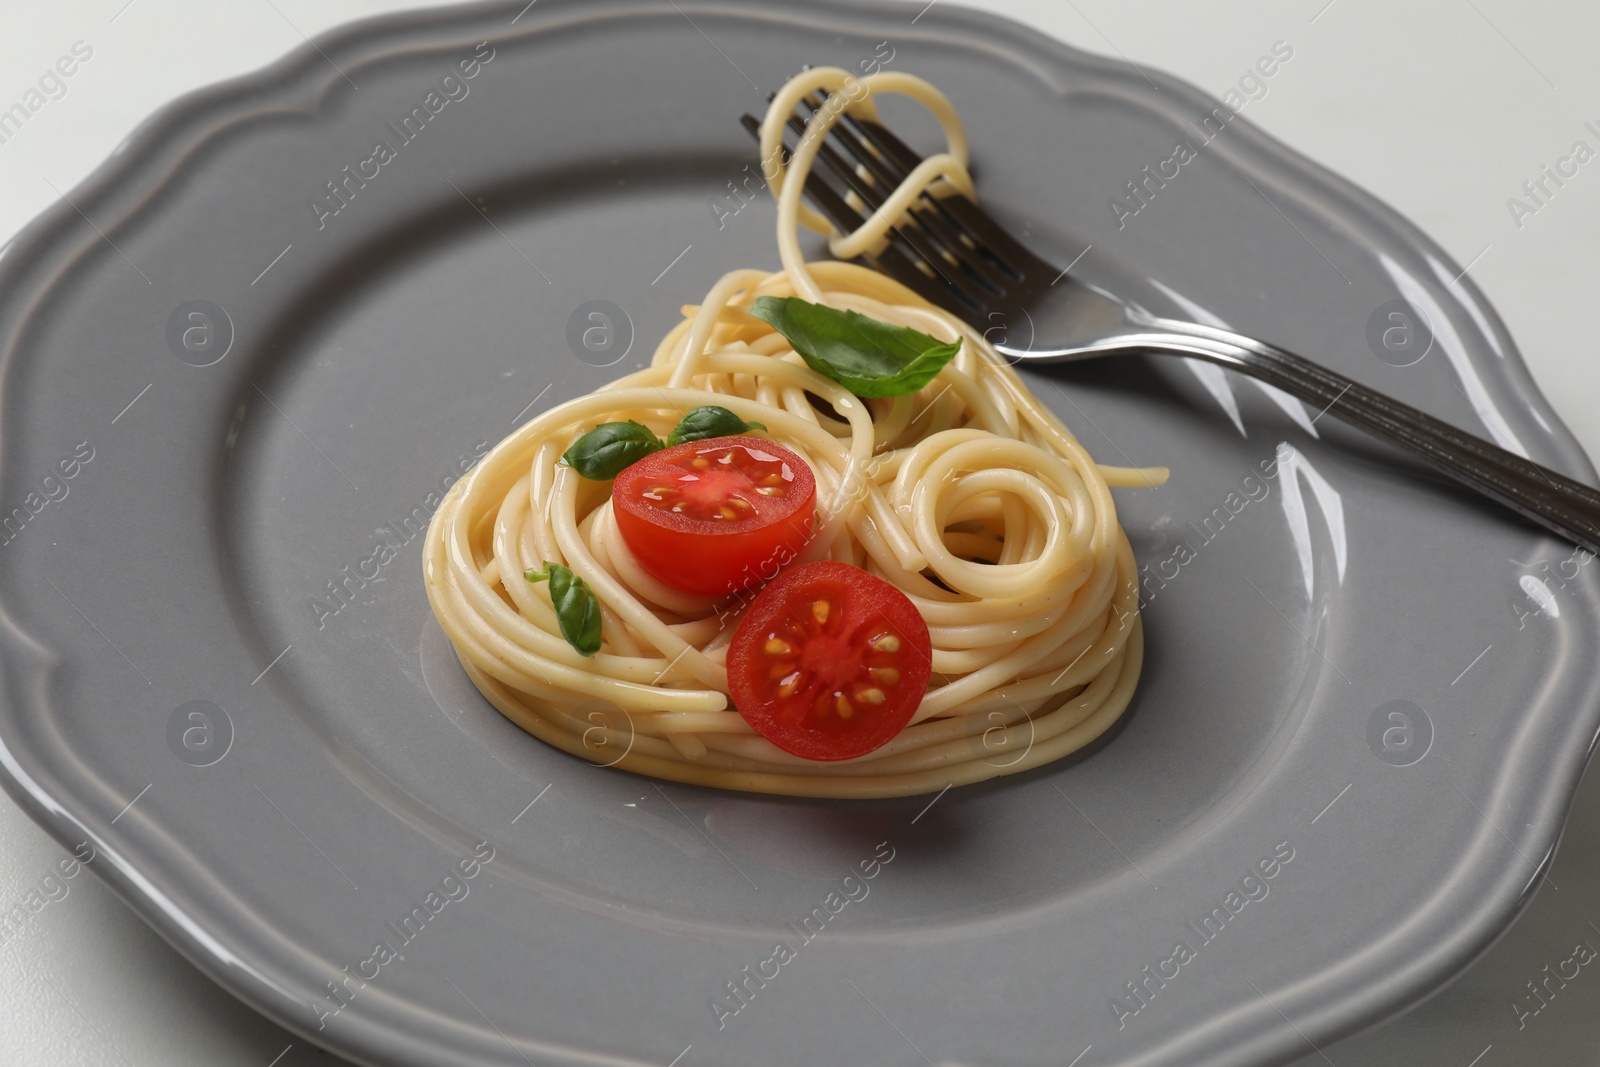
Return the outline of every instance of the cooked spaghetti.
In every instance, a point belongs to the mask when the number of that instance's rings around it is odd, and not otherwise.
[[[795,78],[777,94],[763,123],[761,148],[777,203],[780,271],[732,270],[660,342],[649,367],[547,411],[515,430],[449,491],[430,523],[424,560],[427,595],[467,674],[498,711],[543,741],[598,764],[686,783],[765,793],[856,798],[912,795],[1026,770],[1075,751],[1106,730],[1128,706],[1139,675],[1143,648],[1135,564],[1108,487],[1159,485],[1166,471],[1101,467],[972,328],[881,274],[846,262],[805,262],[797,227],[829,233],[832,254],[844,260],[873,249],[919,195],[972,194],[962,125],[948,101],[927,82],[896,72],[855,79],[842,70],[821,67]],[[808,462],[816,480],[816,523],[798,561],[830,559],[857,565],[902,590],[925,620],[931,637],[932,681],[907,727],[865,756],[825,763],[792,755],[757,733],[730,703],[726,655],[740,612],[755,592],[719,601],[678,591],[646,573],[619,535],[607,483],[587,480],[559,460],[577,436],[601,422],[635,420],[664,437],[683,413],[702,405],[723,406]],[[874,94],[903,93],[927,106],[946,130],[947,149],[928,158],[855,233],[837,234],[799,198],[824,133],[842,109],[872,119]],[[805,364],[785,336],[747,312],[760,296],[795,297],[918,330],[961,349],[930,383],[913,394],[866,401]],[[591,586],[601,609],[601,650],[583,656],[563,637],[549,587],[523,575],[556,560]],[[832,95],[813,115],[787,167],[778,163],[784,125],[800,97],[819,89]]]

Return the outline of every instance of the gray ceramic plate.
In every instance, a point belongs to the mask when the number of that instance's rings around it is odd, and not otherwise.
[[[1581,478],[1594,475],[1535,391],[1498,319],[1457,266],[1395,213],[1253,130],[1180,82],[1073,52],[1001,19],[921,5],[521,0],[371,21],[328,36],[263,73],[186,98],[145,124],[109,162],[0,254],[3,756],[7,789],[61,842],[95,847],[93,867],[206,973],[286,1026],[361,1063],[791,1065],[1261,1064],[1282,1061],[1412,1004],[1457,972],[1507,926],[1542,874],[1599,723],[1594,568],[1560,544],[1290,402],[1175,362],[1078,367],[1029,379],[1106,462],[1171,464],[1171,485],[1118,497],[1146,574],[1149,657],[1137,702],[1115,735],[1076,759],[939,797],[878,804],[801,802],[664,786],[557,754],[502,721],[464,679],[425,604],[416,533],[443,487],[519,420],[640,364],[677,312],[730,266],[774,264],[773,219],[736,117],[803,63],[880,63],[933,78],[969,121],[986,202],[1062,264],[1094,244],[1077,269],[1159,309],[1209,315],[1297,350]],[[611,335],[582,337],[594,301],[609,301]],[[903,108],[889,116],[917,139],[928,126]],[[1282,441],[1294,458],[1262,476]]]

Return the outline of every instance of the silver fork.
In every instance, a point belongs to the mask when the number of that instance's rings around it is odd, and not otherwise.
[[[994,344],[999,353],[1015,361],[1061,361],[1140,352],[1196,357],[1256,378],[1426,460],[1464,484],[1583,547],[1600,554],[1600,492],[1279,347],[1222,329],[1151,315],[1108,292],[1076,280],[1030,251],[969,199],[957,194],[936,198],[925,194],[868,263],[986,334],[1022,310],[1033,323],[1029,345]],[[836,226],[847,233],[865,221],[857,202],[871,212],[922,159],[886,127],[845,114],[833,127],[804,186],[805,197]],[[759,121],[746,113],[741,123],[759,139]],[[798,116],[788,126],[798,135],[806,128]],[[824,102],[815,93],[804,105],[814,110]]]

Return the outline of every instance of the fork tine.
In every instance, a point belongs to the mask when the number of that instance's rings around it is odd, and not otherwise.
[[[1004,296],[1010,286],[1021,279],[1021,275],[996,262],[969,240],[964,240],[961,231],[924,197],[915,202],[902,222],[908,233],[925,234],[926,249],[918,248],[925,256],[930,251],[938,253],[938,258],[929,257],[931,265],[942,274],[949,275],[951,268],[964,270],[974,277],[985,300]],[[829,132],[866,173],[865,178],[847,163],[830,161],[837,170],[842,163],[846,169],[839,171],[862,199],[876,208],[908,173],[878,157],[851,132],[836,124]],[[805,101],[814,111],[821,103],[813,98]]]
[[[990,293],[951,272],[947,262],[921,240],[914,227],[890,227],[883,249],[865,259],[927,300],[945,307],[952,303],[960,316],[981,315],[990,299]],[[818,195],[823,199],[817,205],[842,232],[850,232],[867,220],[814,168],[806,178],[806,195]],[[818,156],[842,183],[846,194],[854,194],[871,210],[882,203],[882,197],[861,187],[849,163],[824,141],[818,148]],[[798,115],[790,115],[786,125],[796,136],[805,136],[806,125]],[[761,126],[751,117],[745,128],[756,137]]]
[[[856,228],[864,221],[863,217],[832,189],[819,180],[814,182],[809,177],[805,185],[805,192],[819,210],[835,225],[846,231]],[[760,136],[760,121],[747,113],[741,116],[741,123],[759,142]],[[779,149],[783,164],[787,166],[791,153],[787,143],[780,143]]]
[[[886,236],[891,243],[900,245],[914,263],[920,261],[947,286],[951,293],[974,310],[979,310],[990,301],[1003,294],[1003,288],[998,284],[974,277],[963,269],[963,263],[946,251],[941,242],[931,239],[929,234],[912,220],[903,220],[888,229]],[[825,142],[819,147],[818,158],[846,189],[854,194],[870,211],[879,208],[885,198],[882,189],[862,180],[849,163]],[[799,131],[805,128],[798,119],[791,119],[791,127]]]
[[[943,304],[954,302],[960,314],[981,314],[991,299],[1000,292],[999,288],[976,285],[953,266],[955,261],[930,245],[920,228],[914,225],[896,225],[886,232],[886,247],[867,259],[933,302]],[[807,192],[814,181],[828,192],[823,195],[853,194],[870,210],[876,209],[883,201],[881,193],[869,185],[863,185],[851,165],[824,140],[818,147],[818,156],[826,170],[834,174],[843,190],[828,187],[815,167],[808,176]],[[785,125],[798,136],[805,135],[806,123],[798,116],[791,115]],[[841,228],[848,232],[865,220],[859,215],[851,215],[854,221]],[[892,263],[898,271],[887,270]]]
[[[931,303],[945,305],[950,301],[952,290],[938,278],[918,269],[916,261],[906,255],[896,243],[892,242],[871,258],[875,266]],[[842,232],[851,232],[866,220],[843,198],[814,172],[809,174],[803,188],[808,198]],[[745,113],[740,122],[755,139],[760,140],[760,121]],[[787,144],[779,144],[783,162],[787,165],[791,154]],[[964,298],[957,301],[964,307],[972,303]]]
[[[973,201],[959,193],[942,198],[924,197],[946,213],[978,246],[984,247],[1004,265],[1025,277],[1056,273],[1053,267],[1015,239],[1003,226],[996,222]],[[845,114],[842,119],[863,141],[908,173],[924,160],[886,126]]]

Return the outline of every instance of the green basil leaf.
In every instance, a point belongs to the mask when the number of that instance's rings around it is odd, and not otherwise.
[[[663,448],[664,444],[650,429],[635,421],[604,423],[579,437],[562,456],[562,461],[576,470],[583,477],[601,481],[614,479],[622,470],[648,455]]]
[[[794,298],[763,296],[755,301],[749,312],[782,333],[810,368],[840,383],[859,397],[890,397],[913,392],[928,384],[959,350],[960,340],[947,344],[919,331],[879,321],[853,311],[840,310]]]
[[[752,429],[766,430],[765,424],[757,422],[745,422],[728,409],[714,404],[693,408],[682,418],[667,439],[667,446],[673,446],[686,442],[743,434]]]
[[[549,581],[551,595],[562,634],[571,646],[583,656],[593,656],[601,648],[601,612],[597,597],[585,582],[565,566],[544,560],[544,570],[527,569],[523,574],[529,582]]]

